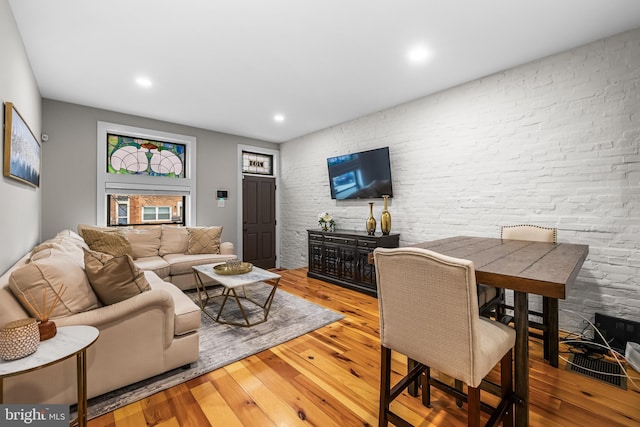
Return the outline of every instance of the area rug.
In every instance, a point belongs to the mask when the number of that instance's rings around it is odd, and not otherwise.
[[[89,400],[88,419],[94,418],[224,366],[297,337],[343,318],[343,315],[297,297],[279,289],[275,295],[267,321],[249,328],[218,324],[203,312],[200,333],[200,358],[187,369],[178,368],[168,372],[105,394]],[[240,311],[234,301],[229,300],[225,306],[222,317],[229,321],[242,321]],[[255,301],[263,301],[272,287],[265,285],[253,285],[246,289]],[[261,315],[245,302],[244,306],[251,322]],[[218,311],[221,298],[217,298],[208,302],[207,309],[214,313]],[[197,302],[197,292],[186,292]],[[76,407],[72,407],[70,411],[75,412]]]

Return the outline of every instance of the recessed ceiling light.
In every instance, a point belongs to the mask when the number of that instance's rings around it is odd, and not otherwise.
[[[277,122],[283,122],[285,120],[285,116],[281,114],[277,114],[272,118]]]
[[[136,82],[139,86],[143,87],[148,88],[152,86],[152,84],[151,80],[145,77],[138,77],[136,80]]]
[[[407,55],[408,59],[413,63],[423,63],[427,61],[431,56],[431,52],[426,48],[422,46],[418,46],[410,49]]]

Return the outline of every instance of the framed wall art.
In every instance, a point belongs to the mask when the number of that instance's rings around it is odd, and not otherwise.
[[[4,132],[4,166],[3,168],[4,176],[10,177],[38,188],[40,182],[41,160],[41,146],[25,121],[11,102],[5,102],[5,109]]]

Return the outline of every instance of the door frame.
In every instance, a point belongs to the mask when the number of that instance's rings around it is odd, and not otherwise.
[[[275,238],[276,268],[280,268],[280,223],[280,209],[281,201],[280,192],[279,155],[279,151],[262,147],[238,144],[237,149],[237,163],[238,169],[237,186],[238,190],[237,207],[238,216],[236,230],[237,230],[236,247],[235,253],[241,258],[243,251],[243,187],[242,182],[244,174],[242,172],[242,152],[246,151],[263,154],[273,155],[273,170],[276,188],[275,201],[275,217],[276,221]],[[264,175],[258,175],[256,176],[267,177]]]

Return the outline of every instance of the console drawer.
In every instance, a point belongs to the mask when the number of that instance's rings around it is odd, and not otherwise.
[[[375,248],[378,246],[378,242],[376,240],[360,239],[358,241],[358,247],[365,248]]]
[[[325,236],[325,241],[326,243],[330,243],[344,245],[355,245],[356,241],[356,239],[343,237],[334,236],[328,237],[330,236]]]

